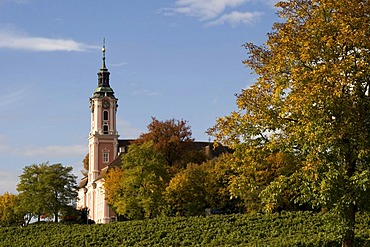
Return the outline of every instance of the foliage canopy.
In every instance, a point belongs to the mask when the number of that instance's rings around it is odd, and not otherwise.
[[[214,160],[206,160],[208,156],[202,145],[196,146],[191,137],[191,130],[186,121],[173,119],[162,121],[152,118],[152,122],[148,126],[149,132],[141,135],[139,139],[128,147],[128,152],[122,155],[122,166],[109,170],[106,176],[104,185],[109,205],[113,208],[115,212],[129,219],[153,218],[162,215],[204,215],[206,207],[225,208],[234,212],[235,200],[230,200],[230,195],[227,191],[227,178],[223,177],[229,169],[227,165],[219,163]],[[227,163],[225,159],[219,159]]]
[[[258,76],[257,82],[237,95],[237,105],[239,110],[217,120],[217,125],[208,131],[215,136],[217,140],[230,145],[237,150],[238,168],[242,170],[241,177],[247,171],[258,170],[258,166],[270,155],[280,152],[287,153],[292,157],[297,166],[287,174],[279,174],[272,183],[264,185],[261,190],[267,189],[264,194],[267,209],[273,209],[277,204],[279,196],[294,185],[291,200],[298,204],[308,203],[315,207],[325,207],[335,211],[341,216],[341,226],[343,237],[343,246],[351,246],[354,234],[355,211],[369,208],[369,203],[363,198],[368,198],[370,183],[369,161],[370,141],[370,56],[370,3],[366,0],[289,0],[277,4],[280,8],[278,14],[285,22],[275,23],[266,43],[260,46],[249,43],[245,44],[249,57],[244,61]]]
[[[153,143],[153,148],[162,155],[165,160],[170,167],[178,168],[178,169],[186,167],[186,164],[190,161],[197,162],[202,162],[204,159],[204,157],[200,157],[200,161],[197,155],[189,156],[190,152],[192,148],[192,144],[194,140],[192,137],[191,127],[189,126],[187,121],[183,120],[169,119],[170,120],[160,121],[153,117],[152,117],[152,121],[147,127],[149,132],[141,134],[139,138],[136,141],[137,144],[141,144],[150,141]]]
[[[43,163],[39,165],[34,164],[23,168],[23,172],[20,176],[20,181],[16,188],[18,190],[22,208],[27,211],[27,212],[37,216],[46,215],[54,215],[55,222],[58,222],[59,214],[62,209],[66,207],[74,201],[77,195],[76,175],[71,174],[73,167],[65,167],[60,164],[54,164],[50,165],[47,163]]]
[[[158,216],[161,212],[163,205],[163,192],[169,180],[169,170],[164,159],[159,153],[154,150],[152,142],[146,142],[141,145],[132,144],[129,148],[129,152],[122,157],[122,168],[111,170],[106,178],[105,188],[108,195],[108,202],[118,214],[123,215],[129,219],[140,219]]]
[[[19,196],[5,192],[1,197],[0,195],[0,227],[9,226],[18,226],[23,224],[24,222],[24,218],[25,214],[20,207],[20,203]]]

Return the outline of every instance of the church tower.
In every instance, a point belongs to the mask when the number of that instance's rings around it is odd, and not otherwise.
[[[89,167],[87,177],[82,179],[78,193],[77,209],[88,208],[89,212],[89,219],[93,220],[97,223],[106,223],[111,222],[115,215],[108,205],[105,197],[104,182],[104,175],[108,169],[108,165],[117,158],[118,146],[118,133],[116,129],[116,119],[117,103],[118,99],[114,96],[114,92],[110,85],[109,79],[110,74],[106,66],[105,57],[106,50],[104,43],[102,50],[102,66],[98,73],[98,85],[90,99],[91,123],[88,140],[89,144]]]
[[[105,59],[106,61],[105,52],[106,52],[105,45],[103,45],[102,52],[102,67],[98,73],[98,85],[91,99],[90,97],[91,120],[91,126],[89,136],[89,162],[88,181],[93,182],[98,178],[100,171],[116,158],[118,147],[118,133],[116,129],[116,113],[118,105],[117,104],[118,99],[114,96],[114,92],[109,83],[109,79],[110,73],[106,67]]]

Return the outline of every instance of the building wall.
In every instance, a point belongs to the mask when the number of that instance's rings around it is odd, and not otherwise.
[[[84,180],[78,192],[78,208],[88,207],[89,211],[89,218],[93,220],[97,223],[106,223],[110,221],[113,214],[106,203],[104,187],[104,178],[101,173],[117,156],[118,146],[118,133],[116,129],[116,124],[117,98],[115,98],[113,89],[109,86],[109,77],[110,73],[106,67],[105,59],[105,44],[102,50],[102,66],[98,74],[98,85],[90,99],[91,121],[90,131],[88,139],[89,141],[89,166],[87,180]]]
[[[108,97],[91,98],[91,127],[89,137],[89,162],[88,181],[86,185],[78,191],[79,200],[77,204],[78,208],[89,207],[89,218],[93,220],[97,223],[106,223],[110,222],[112,217],[116,216],[109,207],[105,199],[104,183],[104,179],[100,177],[101,171],[109,165],[117,156],[118,144],[118,134],[116,130],[115,116],[116,112],[116,105],[117,99]],[[109,111],[109,119],[104,121],[103,117],[104,111]],[[109,129],[108,133],[103,131],[103,125],[109,124]],[[109,101],[109,108],[103,108],[103,101]]]

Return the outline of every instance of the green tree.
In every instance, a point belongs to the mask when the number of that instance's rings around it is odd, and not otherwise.
[[[248,155],[265,157],[275,152],[282,152],[291,154],[299,167],[289,175],[280,175],[267,189],[272,199],[288,184],[295,184],[296,191],[299,195],[294,198],[295,202],[305,203],[328,208],[337,213],[341,219],[340,226],[342,230],[342,246],[352,246],[354,237],[355,215],[356,211],[369,208],[368,200],[370,181],[369,163],[370,131],[370,84],[370,39],[370,4],[364,0],[288,0],[277,4],[280,8],[278,13],[284,23],[275,23],[265,45],[259,46],[250,43],[246,44],[249,56],[245,62],[258,76],[257,82],[237,96],[237,103],[239,110],[226,117],[219,118],[215,127],[210,130],[215,136],[217,140],[227,142],[241,152],[254,147]],[[245,163],[240,159],[240,166],[256,166],[259,162]],[[273,207],[274,199],[268,204]]]
[[[3,194],[5,195],[0,196],[0,226],[18,226],[23,224],[24,220],[25,212],[22,211],[19,205],[20,203],[19,196],[7,193]]]
[[[27,166],[23,169],[23,173],[20,176],[20,181],[16,188],[18,189],[22,208],[28,212],[38,216],[39,221],[42,214],[50,215],[54,215],[55,222],[58,222],[59,212],[73,202],[77,195],[76,175],[71,174],[73,167],[65,167],[60,164],[49,165],[48,163],[42,163],[44,164]]]
[[[201,164],[188,164],[187,168],[177,173],[171,180],[166,190],[166,200],[170,210],[170,214],[184,215],[188,216],[195,215],[203,215],[206,208],[220,209],[224,212],[241,212],[241,203],[239,199],[232,197],[229,191],[229,184],[234,172],[233,171],[230,165],[230,160],[231,156],[228,154],[224,154],[219,157],[207,161]]]
[[[171,180],[166,190],[166,196],[167,202],[171,210],[170,214],[184,215],[187,216],[199,215],[204,214],[205,209],[207,206],[207,187],[206,183],[208,174],[202,165],[194,164],[188,164],[187,168],[181,171],[174,176]]]
[[[163,158],[154,148],[152,142],[146,142],[141,145],[137,145],[133,144],[129,146],[129,150],[122,158],[122,171],[116,175],[116,170],[112,170],[105,179],[105,187],[107,194],[109,203],[117,213],[131,219],[153,218],[159,216],[164,209],[164,202],[163,193],[169,181],[169,170],[166,162]]]
[[[17,190],[21,193],[19,195],[20,199],[21,207],[29,213],[30,217],[30,220],[33,216],[37,216],[39,221],[42,214],[46,214],[48,211],[46,206],[47,202],[47,198],[44,196],[45,190],[41,181],[42,174],[45,173],[48,165],[47,162],[39,165],[34,164],[30,166],[23,167],[23,173],[20,177],[20,182],[17,186]]]
[[[207,193],[207,206],[212,208],[219,209],[227,213],[243,212],[245,208],[243,208],[243,204],[239,197],[235,197],[231,192],[231,183],[236,174],[233,168],[233,155],[229,153],[225,153],[220,156],[206,162],[202,164],[207,173],[206,183]]]

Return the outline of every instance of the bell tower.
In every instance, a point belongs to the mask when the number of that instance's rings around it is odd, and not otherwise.
[[[104,40],[102,50],[102,66],[98,73],[98,79],[97,87],[90,98],[91,124],[88,138],[89,158],[89,167],[87,177],[83,178],[80,184],[80,188],[78,194],[77,208],[81,209],[84,208],[89,208],[89,218],[97,223],[109,223],[116,216],[107,204],[104,185],[104,176],[108,168],[109,164],[117,158],[118,148],[118,133],[116,129],[116,121],[117,103],[118,99],[115,97],[113,89],[110,86],[110,74],[106,66],[106,49]]]
[[[118,105],[117,103],[118,99],[114,96],[114,92],[110,85],[109,77],[110,73],[106,66],[106,53],[105,42],[104,40],[102,51],[102,66],[98,73],[98,85],[90,99],[91,121],[91,126],[88,139],[89,141],[89,162],[88,181],[92,184],[98,177],[102,169],[115,159],[117,155],[118,145],[118,133],[116,129],[116,113]]]

